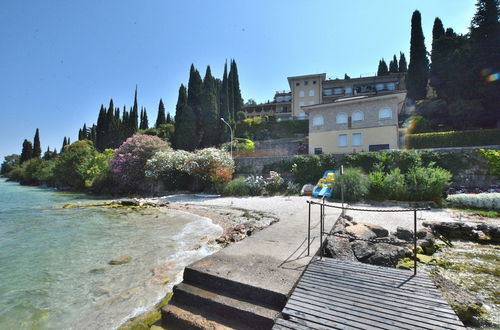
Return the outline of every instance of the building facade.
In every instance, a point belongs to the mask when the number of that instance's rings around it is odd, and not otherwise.
[[[406,92],[394,90],[381,93],[365,95],[353,95],[349,97],[338,98],[330,102],[306,106],[301,109],[309,118],[309,154],[334,153],[345,153],[399,149],[399,140],[398,115],[402,110],[405,104]]]

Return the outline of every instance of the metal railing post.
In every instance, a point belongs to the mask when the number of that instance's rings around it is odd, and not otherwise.
[[[417,273],[417,211],[415,208],[414,213],[414,238],[413,236],[414,244],[414,275],[418,274]]]
[[[323,227],[322,229],[323,223],[323,215],[324,209],[322,204],[320,204],[320,241],[320,260],[324,259],[323,258]]]
[[[308,203],[309,207],[308,214],[308,239],[307,254],[309,257],[310,253],[310,233],[311,227],[310,229],[311,217],[311,203]]]

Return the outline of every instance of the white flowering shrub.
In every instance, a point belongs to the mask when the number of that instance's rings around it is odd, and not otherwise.
[[[161,177],[167,177],[173,174],[180,173],[178,172],[188,173],[188,168],[187,166],[188,162],[192,157],[192,153],[182,150],[178,150],[174,151],[161,151],[156,153],[152,158],[147,161],[145,175],[148,177],[157,179]]]
[[[284,179],[280,176],[280,174],[274,171],[270,171],[269,176],[266,180],[265,188],[268,193],[270,194],[274,194],[283,191],[285,188],[285,183]]]
[[[246,184],[249,189],[250,196],[251,195],[256,196],[261,195],[265,188],[266,182],[266,180],[261,176],[255,176],[253,175],[246,178],[245,181]]]
[[[483,209],[490,210],[500,210],[500,193],[483,193],[479,194],[463,194],[449,195],[446,200],[451,203],[455,206],[460,207]]]

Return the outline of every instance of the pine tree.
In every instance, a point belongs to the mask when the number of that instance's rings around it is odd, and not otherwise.
[[[215,78],[212,76],[210,66],[207,66],[206,73],[203,81],[202,100],[202,111],[200,115],[200,119],[204,126],[208,128],[204,130],[200,145],[202,147],[208,147],[218,145],[220,138],[220,120],[217,90],[217,84]]]
[[[36,132],[34,138],[33,147],[33,151],[32,158],[40,158],[41,156],[41,147],[39,134],[39,130],[37,127]]]
[[[156,118],[155,128],[159,128],[160,126],[161,125],[166,123],[165,112],[165,108],[162,100],[161,98],[159,104],[158,108],[157,119]]]
[[[174,140],[174,144],[177,149],[192,150],[196,149],[199,144],[199,136],[196,131],[197,123],[197,117],[195,111],[188,104],[188,95],[185,88],[182,84],[179,89],[179,94],[176,109],[175,123]]]
[[[421,13],[417,10],[412,14],[411,27],[410,56],[410,61],[408,69],[407,85],[408,95],[409,98],[415,100],[420,100],[425,98],[427,93],[427,88],[429,65],[421,24]]]
[[[398,73],[398,61],[396,57],[396,55],[394,55],[392,61],[390,63],[389,68],[389,72],[392,73]]]
[[[25,139],[22,146],[22,151],[20,157],[20,164],[21,164],[30,159],[33,157],[33,146],[31,142],[26,139]]]
[[[384,59],[382,58],[379,62],[377,73],[377,76],[384,76],[389,74],[389,71],[386,63]]]
[[[398,72],[403,73],[407,72],[407,62],[405,56],[403,52],[400,52],[400,55],[398,67]]]

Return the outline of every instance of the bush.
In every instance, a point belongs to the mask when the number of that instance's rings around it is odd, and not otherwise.
[[[449,195],[446,200],[454,206],[461,208],[473,208],[489,210],[500,210],[500,193],[483,193],[479,194],[465,194]]]
[[[244,180],[249,190],[250,195],[255,196],[261,195],[265,188],[266,183],[265,179],[261,176],[255,176],[253,175],[248,177]]]
[[[446,187],[449,186],[451,178],[451,173],[443,169],[431,167],[426,168],[414,167],[405,175],[409,199],[415,201],[432,200],[436,200],[441,198]]]
[[[344,169],[344,173],[336,178],[333,185],[334,189],[334,197],[339,199],[341,196],[341,189],[343,189],[344,200],[350,202],[354,202],[362,200],[368,194],[370,185],[370,180],[366,174],[364,174],[362,170],[358,168],[348,168]]]
[[[387,198],[385,188],[384,181],[385,173],[379,170],[380,171],[376,171],[369,174],[370,183],[369,194],[370,198],[374,200],[383,200]]]
[[[490,150],[480,149],[477,151],[480,156],[487,160],[489,167],[490,172],[496,176],[500,176],[500,150]]]
[[[161,151],[156,153],[152,158],[147,161],[145,168],[145,173],[146,177],[155,179],[156,180],[161,180],[165,185],[166,189],[171,190],[179,190],[188,189],[192,182],[192,178],[187,167],[189,161],[192,157],[192,153],[182,150],[170,150],[168,151]]]
[[[259,140],[263,140],[283,138],[290,138],[295,137],[296,134],[300,134],[307,135],[309,127],[308,120],[296,120],[273,122],[273,121],[257,123],[258,119],[246,119],[247,121],[252,120],[251,125],[243,122],[236,125],[236,132],[238,132],[238,136],[250,139],[255,141]],[[260,118],[259,116],[254,118]]]
[[[286,190],[285,191],[285,195],[289,196],[294,195],[298,195],[300,194],[301,186],[300,184],[289,181],[287,184]]]
[[[336,159],[331,155],[314,155],[312,156],[295,156],[293,159],[292,169],[292,173],[295,177],[295,181],[300,184],[315,183],[321,178],[326,170],[332,170],[338,167]]]
[[[415,116],[410,119],[410,124],[407,131],[407,134],[410,134],[425,133],[430,131],[430,125],[428,120],[421,116]]]
[[[241,138],[235,138],[233,141],[232,146],[233,144],[233,151],[236,152],[240,153],[247,154],[251,153],[255,151],[255,146],[254,142],[249,139]],[[230,152],[231,148],[231,144],[232,143],[228,142],[226,143],[222,144],[221,149],[225,151]]]
[[[115,180],[123,191],[130,192],[145,189],[144,180],[145,182],[145,167],[147,160],[151,158],[156,152],[170,149],[168,143],[155,136],[143,135],[136,134],[126,140],[116,151],[114,156],[110,162],[110,169]]]
[[[496,129],[486,129],[484,130],[456,131],[431,133],[411,134],[406,136],[406,148],[411,149],[433,148],[450,147],[477,146],[490,145],[496,145],[500,144],[500,130]]]
[[[87,168],[85,165],[95,157],[99,153],[94,148],[91,141],[87,140],[81,140],[83,141],[78,141],[66,146],[56,161],[54,169],[54,175],[58,185],[67,186],[76,189],[80,189],[85,188],[85,183],[89,176],[86,172]]]
[[[279,173],[272,171],[269,173],[269,177],[266,180],[265,187],[266,191],[271,195],[284,191],[285,187],[285,182],[283,178],[281,177]]]
[[[228,182],[224,185],[223,191],[223,195],[230,196],[246,196],[250,194],[250,190],[246,183],[245,179],[243,178],[238,178]]]
[[[406,200],[408,195],[406,188],[405,181],[405,176],[401,172],[399,168],[395,168],[384,177],[384,185],[385,199],[398,200]]]

